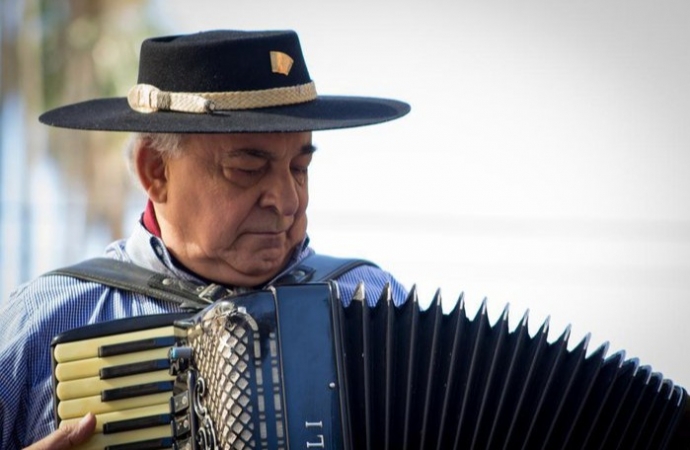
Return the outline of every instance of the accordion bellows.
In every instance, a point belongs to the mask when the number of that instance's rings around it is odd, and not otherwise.
[[[569,329],[553,342],[548,341],[548,322],[544,323],[535,335],[529,336],[526,314],[513,332],[509,330],[507,307],[497,322],[491,327],[484,302],[473,321],[468,319],[462,297],[449,314],[443,315],[440,294],[426,311],[420,311],[414,292],[403,307],[395,308],[382,297],[375,308],[362,307],[363,302],[355,302],[343,312],[347,324],[361,323],[345,331],[348,372],[358,372],[357,365],[364,367],[356,376],[347,376],[356,386],[349,417],[363,416],[367,418],[353,426],[354,448],[560,449],[663,448],[686,399],[684,390],[635,360],[624,360],[624,353],[617,353],[607,358],[605,344],[586,357],[588,337],[569,352],[568,347]],[[361,347],[363,364],[356,362]],[[363,333],[351,333],[352,328],[360,328]]]
[[[681,421],[687,420],[687,395],[684,389],[621,352],[607,356],[607,344],[588,352],[588,336],[569,350],[569,329],[554,340],[548,338],[548,320],[533,335],[528,332],[527,313],[513,330],[509,328],[508,307],[494,324],[490,324],[485,302],[473,318],[469,318],[462,297],[448,314],[443,311],[439,293],[427,309],[421,309],[414,288],[403,306],[393,306],[387,288],[381,293],[375,307],[367,306],[365,288],[361,285],[347,306],[343,306],[335,283],[277,287],[240,296],[216,304],[190,317],[170,316],[168,323],[175,321],[175,344],[160,344],[171,349],[167,359],[174,382],[167,378],[171,406],[160,422],[177,423],[160,437],[126,443],[136,448],[252,448],[453,449],[649,449],[686,448]],[[65,345],[101,339],[106,335],[126,336],[151,327],[147,317],[82,328],[55,337],[54,345],[55,371],[76,361],[59,362]],[[130,433],[141,431],[153,416],[144,416],[98,425],[105,431],[88,448],[119,448],[110,443],[109,429]],[[149,395],[160,395],[135,386],[128,389],[141,399]],[[56,397],[56,421],[70,420],[60,414],[60,395]],[[56,375],[56,392],[62,391],[60,377]],[[98,394],[102,400],[113,389],[105,389]],[[157,326],[166,318],[156,316]],[[94,391],[83,395],[92,399]]]

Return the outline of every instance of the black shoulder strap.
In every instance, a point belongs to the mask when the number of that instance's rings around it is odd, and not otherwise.
[[[289,272],[278,279],[274,284],[278,285],[283,284],[290,284],[312,282],[321,282],[335,279],[355,268],[363,265],[367,265],[377,267],[374,263],[362,259],[333,257],[324,255],[314,254],[305,259],[297,266]]]
[[[201,287],[185,281],[169,277],[131,263],[110,258],[100,257],[86,260],[76,264],[51,271],[44,275],[61,275],[94,282],[158,299],[178,303],[184,308],[201,309],[228,292],[224,287],[216,285]],[[321,255],[312,255],[304,260],[287,274],[279,278],[274,284],[291,284],[332,280],[360,265],[376,265],[366,260],[339,258]]]
[[[100,257],[86,260],[71,266],[60,268],[47,273],[43,276],[52,275],[62,275],[93,282],[120,289],[142,294],[149,297],[177,303],[185,308],[198,309],[206,306],[212,302],[203,298],[201,291],[191,284],[178,279],[170,278],[158,273],[131,263],[110,258]]]

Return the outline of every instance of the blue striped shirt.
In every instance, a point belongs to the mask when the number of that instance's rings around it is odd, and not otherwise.
[[[20,286],[0,308],[0,429],[0,448],[7,450],[21,448],[38,440],[54,430],[50,343],[54,336],[77,327],[121,318],[180,311],[176,304],[148,298],[141,295],[63,276],[52,275],[42,277]],[[106,256],[134,263],[169,276],[200,284],[201,280],[173,264],[171,257],[161,240],[148,232],[143,226],[139,226],[129,239],[117,241],[106,247]],[[337,279],[343,300],[351,298],[357,283],[363,281],[369,292],[379,292],[387,282],[391,284],[394,303],[403,303],[406,289],[386,272],[371,266],[359,266]],[[314,252],[306,243],[301,250],[295,254],[283,274]],[[368,302],[374,303],[377,298],[371,297]]]

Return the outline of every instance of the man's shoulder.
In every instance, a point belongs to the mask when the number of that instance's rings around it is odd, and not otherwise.
[[[368,303],[375,304],[388,288],[394,304],[400,304],[405,301],[407,294],[407,289],[390,273],[371,260],[354,257],[338,257],[320,254],[316,254],[301,261],[306,266],[320,264],[322,268],[327,268],[327,270],[322,270],[319,275],[315,275],[311,281],[315,281],[319,276],[321,281],[328,279],[338,283],[341,298],[344,304],[349,304],[358,286],[361,285],[366,293]]]
[[[41,334],[57,334],[69,329],[89,324],[103,322],[126,317],[173,312],[177,311],[176,305],[148,298],[142,295],[94,281],[84,280],[62,273],[58,270],[45,273],[19,287],[7,300],[0,311],[6,319],[21,322],[41,330]]]
[[[345,257],[320,254],[313,252],[302,259],[299,264],[289,271],[288,273],[297,278],[303,277],[303,281],[318,281],[335,280],[339,278],[344,274],[350,272],[360,266],[368,266],[374,268],[379,268],[376,264],[370,261],[360,258]]]
[[[60,300],[79,298],[85,296],[96,295],[100,296],[103,292],[108,290],[108,287],[98,283],[86,282],[79,279],[52,271],[40,275],[18,287],[10,296],[10,301],[21,301],[34,303],[39,302],[45,299]]]
[[[54,328],[55,331],[74,326],[78,326],[88,321],[90,316],[98,305],[108,303],[103,300],[111,296],[111,289],[101,284],[92,282],[85,282],[72,277],[50,273],[41,275],[22,285],[11,294],[3,308],[8,316],[14,316],[18,319],[23,316],[37,327]]]

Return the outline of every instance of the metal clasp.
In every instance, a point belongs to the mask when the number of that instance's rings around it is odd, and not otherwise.
[[[209,303],[213,303],[218,300],[234,295],[234,291],[218,284],[212,283],[205,287],[201,286],[197,287],[198,297],[205,301]]]

